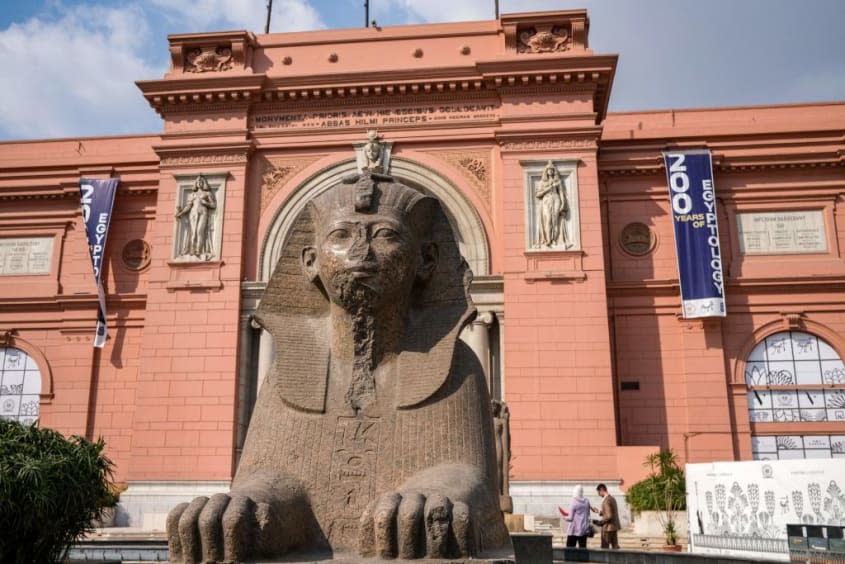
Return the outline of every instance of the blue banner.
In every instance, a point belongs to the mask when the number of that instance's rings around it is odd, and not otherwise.
[[[685,151],[667,151],[663,153],[669,187],[681,292],[683,318],[696,318],[726,315],[724,286],[711,158],[709,150],[689,150]]]
[[[81,178],[80,182],[81,202],[83,216],[98,294],[99,302],[94,347],[102,348],[107,340],[106,311],[105,295],[103,289],[101,279],[101,271],[116,190],[119,179],[102,180]]]

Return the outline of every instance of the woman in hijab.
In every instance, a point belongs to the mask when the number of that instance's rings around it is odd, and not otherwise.
[[[569,512],[562,518],[569,522],[566,543],[566,547],[575,547],[576,545],[582,548],[586,548],[587,538],[589,532],[591,528],[590,519],[590,503],[583,495],[583,487],[580,485],[575,485],[573,492],[573,498],[570,503]]]

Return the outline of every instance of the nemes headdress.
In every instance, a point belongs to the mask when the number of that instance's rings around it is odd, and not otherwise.
[[[476,316],[468,292],[472,274],[459,252],[453,231],[438,201],[398,182],[390,176],[365,172],[360,175],[350,176],[311,201],[296,220],[284,243],[281,255],[256,312],[256,320],[273,335],[276,345],[276,364],[269,378],[287,404],[306,411],[324,412],[329,358],[328,329],[329,302],[323,291],[301,270],[300,259],[304,247],[314,246],[318,228],[335,206],[360,213],[376,213],[393,216],[409,225],[418,238],[438,245],[438,263],[429,279],[415,287],[399,358],[398,407],[411,407],[426,400],[442,386],[449,374],[456,340],[461,329]]]

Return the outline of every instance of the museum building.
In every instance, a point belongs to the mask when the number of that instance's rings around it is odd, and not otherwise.
[[[383,172],[440,199],[474,277],[470,289],[479,314],[461,336],[481,359],[493,398],[506,401],[510,416],[510,492],[515,513],[550,514],[570,497],[571,484],[604,482],[617,492],[643,477],[646,454],[671,447],[682,462],[845,457],[845,198],[845,102],[769,106],[607,113],[618,56],[594,53],[589,47],[585,10],[510,14],[488,21],[256,35],[245,31],[170,35],[171,67],[163,78],[136,83],[164,124],[161,135],[0,142],[0,415],[91,438],[104,437],[122,484],[123,524],[159,529],[170,506],[197,495],[229,489],[258,388],[275,361],[272,340],[252,319],[295,219],[308,201],[364,166],[376,148]],[[707,149],[711,152],[727,313],[724,317],[685,318],[681,306],[671,206],[662,150]],[[102,270],[109,338],[103,349],[92,346],[99,300],[80,205],[80,178],[119,178]],[[207,202],[201,241],[194,241],[186,213],[199,179]],[[558,200],[547,199],[550,176]]]

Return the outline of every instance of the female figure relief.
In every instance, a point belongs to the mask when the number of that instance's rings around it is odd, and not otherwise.
[[[535,189],[535,196],[539,202],[538,209],[536,247],[551,247],[562,244],[566,249],[570,246],[566,232],[564,221],[568,208],[565,192],[558,171],[550,160],[544,170],[542,176]]]
[[[210,236],[212,210],[216,209],[217,203],[208,181],[202,176],[198,176],[193,186],[193,190],[182,207],[178,209],[175,216],[178,220],[187,216],[187,231],[180,254],[198,257],[208,260],[212,256],[213,252]]]

